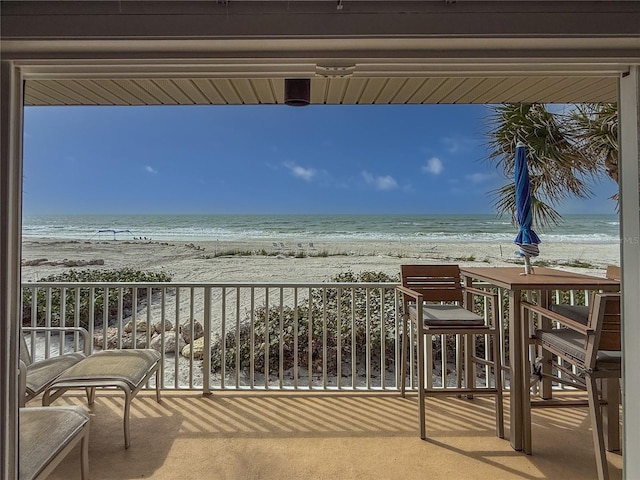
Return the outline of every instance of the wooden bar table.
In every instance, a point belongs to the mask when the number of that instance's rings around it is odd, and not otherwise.
[[[522,293],[529,291],[540,291],[539,301],[546,308],[550,302],[552,292],[556,290],[581,290],[620,291],[620,281],[536,266],[531,274],[524,274],[524,267],[461,267],[464,284],[470,286],[474,281],[487,283],[507,290],[509,299],[509,362],[510,384],[510,445],[516,450],[524,450],[526,454],[531,454],[531,446],[525,431],[524,418],[524,402],[530,400],[527,393],[529,372],[524,372],[524,355],[528,354],[526,330],[521,315],[521,307]]]

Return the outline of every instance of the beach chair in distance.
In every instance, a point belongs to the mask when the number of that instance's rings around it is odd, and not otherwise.
[[[402,286],[396,287],[402,302],[401,396],[405,397],[406,381],[407,352],[410,341],[408,334],[408,322],[412,321],[417,330],[418,386],[419,433],[421,439],[426,439],[425,410],[425,396],[430,395],[466,395],[471,399],[473,394],[493,395],[495,399],[495,412],[496,434],[499,438],[504,438],[504,429],[499,330],[499,323],[497,319],[497,294],[469,287],[463,289],[458,265],[401,265]],[[462,370],[458,369],[458,387],[450,388],[445,385],[441,388],[433,388],[431,378],[425,383],[425,376],[432,374],[432,335],[454,335],[458,338],[464,338],[464,372],[465,386],[461,388],[460,375]],[[467,308],[473,308],[473,299],[476,295],[484,297],[488,300],[493,323],[486,323],[484,318],[463,307],[466,298]],[[494,387],[490,386],[488,378],[486,387],[476,387],[475,376],[475,364],[490,365],[494,370]],[[474,335],[485,335],[485,349],[491,349],[493,353],[493,360],[486,360],[475,356]],[[446,369],[446,357],[442,361]],[[460,359],[460,350],[455,353]]]
[[[309,242],[309,248],[313,250],[315,250],[315,247],[313,242]]]
[[[599,480],[607,480],[609,476],[605,449],[612,451],[619,450],[619,423],[618,408],[620,397],[621,359],[621,310],[619,293],[593,293],[590,303],[588,319],[586,325],[552,311],[526,302],[522,303],[522,317],[531,321],[534,315],[540,320],[545,319],[557,322],[561,328],[537,328],[530,340],[536,347],[551,354],[542,358],[549,358],[549,369],[540,369],[536,374],[546,376],[560,384],[568,384],[578,389],[587,391],[587,400]],[[543,400],[533,402],[529,399],[524,404],[525,443],[531,452],[531,407],[556,407],[563,406],[558,402]],[[601,407],[605,403],[606,423],[603,419]],[[556,356],[561,362],[552,362],[552,356]],[[524,366],[528,372],[528,357]],[[567,406],[575,407],[575,403],[568,403]],[[604,433],[606,424],[606,439]]]
[[[88,413],[83,408],[75,406],[65,406],[63,407],[20,407],[18,432],[19,450],[18,468],[20,480],[45,479],[79,442],[81,445],[81,480],[88,480],[89,465],[88,448],[90,419]],[[27,365],[19,360],[19,379],[21,396],[26,397],[26,385]]]

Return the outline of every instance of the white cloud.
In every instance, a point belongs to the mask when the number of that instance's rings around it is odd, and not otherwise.
[[[153,174],[157,174],[158,172],[157,170],[152,167],[148,165],[146,167],[145,165],[145,170],[149,173]]]
[[[283,165],[289,170],[292,175],[298,178],[302,179],[306,181],[311,181],[316,175],[316,170],[312,168],[306,168],[296,164],[292,162],[284,162]]]
[[[459,141],[458,143],[455,139],[448,137],[446,137],[442,139],[442,143],[444,143],[445,147],[449,153],[457,153],[461,147]]]
[[[366,183],[373,186],[378,190],[390,190],[394,189],[398,187],[398,183],[393,177],[389,176],[376,176],[367,171],[363,171],[362,175]]]
[[[437,175],[441,173],[443,169],[443,164],[441,160],[437,157],[431,157],[422,168],[422,171],[428,173],[432,174]]]
[[[441,139],[447,151],[452,154],[456,154],[470,151],[478,142],[470,138],[464,137],[445,137]]]
[[[473,183],[483,183],[492,179],[495,175],[491,173],[471,173],[473,174],[466,175],[465,179],[466,178]]]

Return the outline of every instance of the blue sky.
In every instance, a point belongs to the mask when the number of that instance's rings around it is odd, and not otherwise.
[[[487,106],[418,105],[414,106],[313,106],[298,108],[283,106],[28,107],[25,113],[24,178],[24,214],[48,214],[309,213],[495,213],[490,191],[509,181],[486,162]],[[617,187],[605,178],[594,186],[594,199],[570,201],[558,208],[563,213],[615,213],[614,203],[607,199]]]

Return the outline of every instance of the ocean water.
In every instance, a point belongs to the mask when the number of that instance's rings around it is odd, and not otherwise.
[[[142,237],[154,240],[198,241],[270,240],[295,242],[376,240],[381,241],[478,242],[514,241],[517,230],[506,217],[501,218],[491,215],[345,215],[55,215],[25,216],[23,220],[23,239],[42,237],[60,239],[101,240],[129,240]],[[545,230],[537,230],[543,242],[592,243],[619,243],[619,221],[616,215],[565,215],[562,224]],[[121,231],[117,233],[98,231],[106,229]]]

